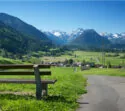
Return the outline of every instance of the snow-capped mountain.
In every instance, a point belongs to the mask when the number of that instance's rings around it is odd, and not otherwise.
[[[79,36],[84,32],[84,29],[80,28],[79,28],[76,30],[72,31],[72,32],[69,37],[68,40],[68,42],[70,42],[77,38]]]
[[[55,43],[59,45],[67,44],[68,43],[75,39],[77,37],[85,31],[81,28],[76,29],[78,30],[74,30],[70,33],[65,32],[57,30],[46,32],[44,32],[48,37],[50,39],[54,42],[52,43]]]
[[[125,32],[121,33],[113,33],[115,34],[109,33],[100,33],[100,35],[105,37],[109,39],[113,44],[125,44]]]
[[[66,44],[70,35],[71,34],[69,34],[66,32],[54,30],[54,31],[47,32],[43,32],[48,36],[48,38],[52,40],[52,42],[58,45],[61,45]]]
[[[109,39],[124,38],[125,38],[125,33],[113,33],[115,34],[104,32],[106,33],[100,33],[100,35],[108,38]]]
[[[69,33],[62,31],[56,30],[45,32],[43,32],[47,35],[49,39],[51,39],[54,44],[61,45],[67,44],[73,41],[74,40],[86,31],[88,29],[77,28],[79,29],[74,30],[70,33]],[[125,44],[125,32],[123,33],[113,33],[115,34],[111,33],[103,32],[104,33],[99,33],[99,35],[104,36],[102,37],[108,38],[109,42],[110,40],[112,44]]]
[[[71,35],[66,32],[55,30],[51,32],[53,35],[61,39],[62,41],[67,42],[67,41],[69,37]]]
[[[103,44],[105,45],[105,48],[109,47],[111,43],[108,39],[104,37],[99,35],[95,30],[91,29],[86,29],[88,30],[83,30],[85,31],[74,40],[70,43],[70,46],[75,47],[73,48],[77,47],[87,49],[99,48],[102,46],[102,42],[103,40]]]

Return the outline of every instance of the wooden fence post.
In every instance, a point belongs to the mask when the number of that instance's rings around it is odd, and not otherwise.
[[[39,100],[41,99],[42,93],[41,95],[42,91],[42,86],[41,79],[39,71],[39,69],[38,65],[35,65],[33,66],[34,70],[35,77],[36,85],[36,99]]]

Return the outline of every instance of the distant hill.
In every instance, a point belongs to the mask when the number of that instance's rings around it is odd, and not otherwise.
[[[88,30],[84,30],[84,32],[75,39],[69,44],[70,46],[82,48],[86,49],[101,48],[101,47],[108,48],[109,44],[110,46],[110,41],[106,38],[99,35],[95,30],[91,29],[86,29]]]
[[[1,22],[0,23],[0,48],[3,49],[4,49],[10,52],[17,53],[22,53],[26,52],[26,51],[28,47],[28,38],[29,37],[25,36],[14,29],[8,26]]]
[[[50,47],[52,46],[52,43],[50,39],[48,39],[48,37],[43,33],[39,30],[35,28],[35,27],[24,22],[18,18],[4,13],[0,13],[0,21],[16,30],[25,35],[30,36],[30,37],[35,39],[38,40],[41,45],[41,47],[45,46]]]

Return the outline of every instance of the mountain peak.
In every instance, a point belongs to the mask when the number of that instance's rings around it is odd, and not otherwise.
[[[98,33],[93,29],[87,29],[83,31],[87,32],[91,33],[89,32],[94,32]]]
[[[77,45],[77,47],[86,48],[91,48],[89,49],[93,48],[97,48],[101,47],[102,43],[103,40],[104,44],[106,44],[108,46],[107,44],[110,44],[110,41],[108,39],[101,36],[93,29],[88,29],[84,30],[84,32],[80,35],[78,36],[70,43],[71,45],[76,47]]]

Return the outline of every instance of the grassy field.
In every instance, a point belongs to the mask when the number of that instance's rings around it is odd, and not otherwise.
[[[1,57],[0,55],[0,64],[22,64],[24,63],[19,60],[15,60],[7,58]]]
[[[97,52],[81,51],[66,51],[68,52],[64,52],[66,53],[60,56],[44,56],[43,57],[42,52],[38,55],[40,56],[39,58],[37,57],[30,56],[32,57],[28,58],[30,59],[24,62],[28,62],[29,61],[31,63],[40,63],[41,61],[48,62],[57,62],[62,61],[62,62],[66,60],[67,59],[72,59],[76,62],[82,62],[84,60],[87,62],[93,62],[97,64],[102,64],[102,54],[101,52]],[[118,53],[120,55],[116,56],[112,56],[114,55],[117,53],[114,53],[108,52],[110,53],[105,53],[105,65],[107,65],[110,61],[111,65],[122,65],[124,64],[125,66],[125,53]],[[6,58],[0,57],[0,64],[5,64],[3,63],[10,64],[21,64],[24,63],[20,61],[22,60],[15,60]],[[123,56],[124,56],[124,58],[120,58]],[[107,55],[111,55],[111,56],[107,56]],[[38,54],[37,51],[36,54]],[[41,53],[41,56],[40,55]]]
[[[55,67],[51,68],[52,72],[52,76],[45,76],[44,79],[50,78],[53,79],[57,79],[58,81],[54,85],[50,85],[48,90],[49,92],[49,96],[45,98],[44,99],[44,100],[37,101],[34,96],[35,94],[35,85],[17,84],[0,84],[0,111],[74,111],[78,106],[78,102],[77,104],[76,100],[81,94],[86,93],[85,87],[86,83],[86,80],[81,72],[82,71],[74,72],[73,68],[53,68]],[[30,79],[35,77],[22,76],[24,77],[15,76],[15,78],[28,78]],[[4,78],[8,77],[9,76],[4,76]],[[11,93],[12,91],[12,95],[7,93]],[[3,78],[3,76],[0,77],[1,78]],[[10,78],[12,78],[11,76]]]
[[[46,79],[50,78],[51,79],[55,79],[59,80],[53,85],[49,85],[49,96],[45,98],[44,99],[44,100],[37,101],[35,98],[35,85],[25,84],[0,84],[0,111],[74,111],[78,106],[77,102],[76,101],[81,94],[86,93],[85,87],[86,85],[86,79],[82,76],[87,74],[96,75],[100,75],[121,76],[125,76],[125,69],[102,69],[96,68],[98,69],[93,68],[89,70],[81,71],[78,67],[76,72],[74,72],[74,68],[70,67],[71,68],[53,68],[55,67],[51,68],[52,74],[52,76],[45,76],[42,78]],[[102,62],[102,56],[100,52],[95,52],[75,51],[73,52],[71,51],[65,53],[65,55],[62,55],[58,57],[48,57],[32,58],[32,61],[45,61],[52,62],[63,61],[66,59],[72,59],[76,62],[82,62],[83,60],[91,62],[96,62],[94,63],[101,64]],[[124,55],[123,53],[119,53],[119,56],[113,57],[106,56],[105,59],[105,63],[109,62],[113,65],[117,65],[121,64],[125,60],[120,58],[120,56]],[[19,60],[14,60],[0,57],[0,64],[25,64]],[[0,78],[22,78],[27,79],[25,78],[31,79],[35,77],[24,76],[18,77],[20,76],[13,76],[15,77],[9,76],[0,76]],[[114,55],[116,53],[105,53],[108,54]]]
[[[97,68],[93,68],[89,70],[85,70],[81,72],[82,74],[87,75],[87,74],[92,75],[103,75],[116,76],[125,76],[125,69],[109,69],[105,68],[101,69]]]
[[[102,64],[102,53],[100,52],[95,52],[81,51],[73,51],[75,52],[70,51],[65,54],[61,56],[57,57],[49,57],[45,56],[41,58],[41,60],[47,62],[45,61],[50,62],[54,62],[63,61],[67,59],[72,59],[76,62],[82,61],[81,62],[84,60],[90,62],[95,62],[97,64]],[[105,56],[105,65],[109,62],[113,65],[119,65],[123,64],[123,61],[125,64],[125,59],[123,59],[119,58],[125,54],[123,53],[119,53],[119,56],[113,57],[114,56],[108,57],[110,56]],[[106,53],[105,55],[111,54],[109,55],[113,55],[116,53]]]

